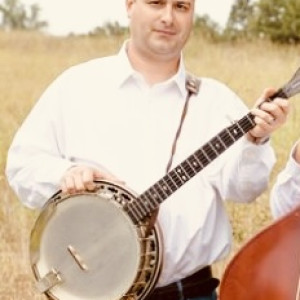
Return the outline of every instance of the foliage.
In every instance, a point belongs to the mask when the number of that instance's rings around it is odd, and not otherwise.
[[[195,20],[194,21],[194,32],[197,34],[201,33],[200,34],[207,39],[213,41],[218,41],[221,37],[220,31],[221,33],[221,31],[217,23],[211,20],[208,15],[204,15],[202,16],[196,16]]]
[[[236,0],[234,4],[232,6],[230,14],[227,23],[226,27],[223,33],[226,38],[231,40],[233,39],[242,38],[246,38],[250,36],[249,27],[249,25],[251,21],[251,17],[253,13],[253,7],[254,6],[250,5],[249,1],[241,0]]]
[[[7,30],[39,30],[47,26],[47,22],[39,20],[40,14],[40,8],[37,4],[33,4],[27,7],[18,0],[4,0],[2,5],[0,3],[0,14],[2,14],[2,18],[1,22],[0,27]]]
[[[88,34],[91,36],[103,35],[106,36],[122,36],[126,34],[128,30],[128,28],[120,25],[117,21],[112,23],[110,22],[106,22],[102,27],[100,26],[97,27]]]
[[[255,7],[255,13],[253,16],[253,25],[254,23],[253,31],[257,36],[261,35],[269,37],[273,41],[288,43],[293,42],[300,42],[300,0],[260,0]]]
[[[242,37],[247,39],[256,37],[269,39],[275,42],[286,43],[296,43],[300,42],[300,0],[261,0],[253,2],[242,0],[236,0],[236,1],[232,8],[224,34],[230,39],[234,39]]]

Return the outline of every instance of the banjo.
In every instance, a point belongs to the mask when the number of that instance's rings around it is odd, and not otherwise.
[[[250,111],[246,116],[224,129],[181,163],[173,168],[163,177],[144,192],[139,195],[120,185],[107,181],[96,181],[96,191],[90,192],[83,192],[73,195],[66,195],[59,192],[48,200],[37,219],[31,232],[30,243],[30,261],[38,290],[50,299],[57,300],[145,300],[156,285],[162,265],[162,238],[158,224],[149,227],[152,213],[156,211],[160,204],[250,130],[255,127],[254,116]],[[300,92],[300,68],[284,87],[280,89],[266,101],[271,101],[277,97],[288,98]]]

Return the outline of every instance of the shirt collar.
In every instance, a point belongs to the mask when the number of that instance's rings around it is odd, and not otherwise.
[[[125,41],[119,52],[117,56],[118,64],[118,68],[116,76],[117,83],[120,87],[121,86],[128,80],[138,75],[139,73],[135,70],[132,67],[127,54],[127,45],[128,41]],[[178,70],[176,74],[167,80],[163,83],[164,85],[175,84],[177,87],[182,96],[185,96],[187,92],[186,89],[185,85],[186,77],[186,70],[184,64],[183,57],[182,53],[181,56]]]

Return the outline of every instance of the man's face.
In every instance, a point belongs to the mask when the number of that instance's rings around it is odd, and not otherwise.
[[[165,58],[167,59],[177,57],[180,53],[188,38],[192,28],[194,9],[194,0],[126,0],[128,15],[131,21],[130,23],[131,35],[132,41],[136,50],[141,51],[145,54],[153,57],[153,55],[157,58]]]

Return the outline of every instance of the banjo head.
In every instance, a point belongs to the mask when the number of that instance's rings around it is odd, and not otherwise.
[[[31,234],[30,249],[31,266],[37,281],[37,286],[41,293],[46,293],[51,299],[68,300],[93,299],[102,300],[112,300],[121,299],[130,289],[136,278],[140,266],[141,248],[139,231],[117,201],[113,201],[115,194],[107,189],[91,193],[82,193],[71,196],[59,196],[49,201],[37,220]]]

